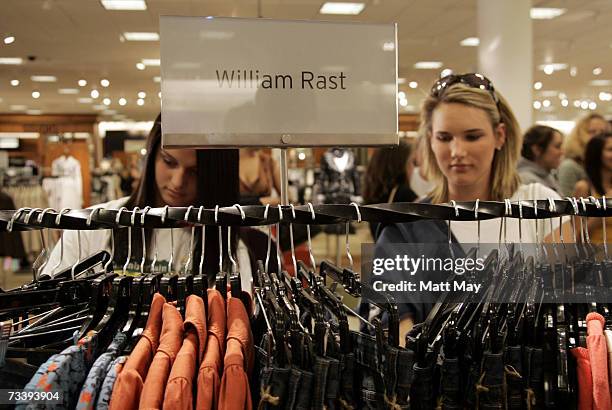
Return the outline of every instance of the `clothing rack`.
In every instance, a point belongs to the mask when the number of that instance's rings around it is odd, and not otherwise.
[[[109,229],[124,227],[174,228],[187,226],[191,224],[217,226],[258,226],[282,223],[311,225],[336,224],[349,221],[391,223],[411,222],[420,220],[479,221],[497,218],[540,219],[561,218],[570,216],[603,218],[612,216],[612,199],[591,197],[587,198],[575,198],[508,202],[488,201],[473,201],[450,204],[402,203],[364,205],[350,204],[294,205],[284,205],[276,207],[258,205],[225,207],[213,209],[206,209],[202,207],[168,207],[134,211],[101,209],[61,210],[61,218],[55,209],[26,208],[0,211],[0,230],[27,230],[41,228],[50,228],[74,230]],[[134,218],[135,213],[141,217]]]

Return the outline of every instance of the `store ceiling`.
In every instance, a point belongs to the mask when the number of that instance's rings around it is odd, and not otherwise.
[[[158,15],[183,15],[257,17],[257,0],[147,0],[147,11],[109,11],[104,9],[98,0],[1,0],[0,5],[0,57],[22,57],[24,65],[0,65],[0,112],[61,113],[100,113],[101,119],[152,120],[160,109],[159,84],[153,80],[160,75],[159,66],[138,70],[136,64],[143,59],[159,59],[159,42],[121,42],[120,37],[123,32],[158,32]],[[534,80],[543,82],[542,90],[534,91],[534,99],[551,101],[550,107],[536,111],[536,119],[570,120],[583,111],[572,106],[575,100],[589,100],[598,103],[597,111],[612,115],[612,102],[600,101],[598,93],[612,91],[612,4],[609,0],[572,0],[534,1],[532,6],[565,8],[568,12],[555,19],[534,21]],[[364,0],[367,5],[361,14],[355,17],[320,15],[318,11],[325,0],[261,0],[262,16],[270,18],[297,19],[354,20],[381,23],[397,22],[399,29],[399,76],[407,80],[399,89],[404,91],[409,105],[415,110],[440,70],[417,70],[412,67],[416,61],[442,61],[444,66],[457,72],[472,71],[477,68],[477,48],[459,46],[462,39],[477,35],[476,18],[477,0]],[[564,63],[569,68],[547,75],[536,67],[546,63]],[[57,77],[57,83],[40,83],[30,80],[33,75],[51,75]],[[567,108],[561,106],[558,92],[565,93],[570,102]],[[592,80],[610,80],[608,86],[592,86]],[[137,105],[139,91],[147,93],[142,106]],[[4,44],[1,39],[10,35],[17,39],[11,44]],[[59,94],[58,89],[76,89],[76,94]],[[98,98],[92,100],[90,94],[94,88],[101,92]],[[99,84],[104,77],[111,82],[107,89]],[[101,101],[106,97],[112,99],[108,108]],[[89,83],[81,88],[77,82],[83,78]],[[414,90],[407,85],[415,80],[419,86]],[[34,90],[41,92],[38,100],[31,97]],[[576,67],[577,75],[570,76],[570,67]],[[19,86],[11,87],[11,80],[19,80]],[[118,102],[121,97],[128,101],[123,107]],[[601,74],[595,75],[592,70],[601,67]]]

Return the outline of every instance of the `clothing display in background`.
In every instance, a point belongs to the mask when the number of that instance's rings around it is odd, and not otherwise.
[[[103,203],[115,200],[121,198],[123,195],[123,191],[121,188],[121,177],[117,174],[109,172],[98,172],[94,171],[92,178],[92,188],[91,192],[92,198],[92,203]]]
[[[348,149],[336,148],[332,148],[324,153],[321,160],[320,169],[316,183],[317,187],[318,199],[319,203],[341,203],[360,202],[357,197],[360,195],[360,180],[356,165],[354,153]]]
[[[19,259],[25,259],[26,255],[23,242],[22,237],[20,232],[4,232],[0,231],[0,257],[11,257]],[[4,192],[0,189],[0,210],[13,210],[17,208],[11,196]]]
[[[57,184],[54,188],[55,193],[51,207],[55,209],[62,209],[66,208],[73,209],[80,209],[83,205],[83,192],[81,166],[78,160],[72,156],[63,155],[52,162],[52,175],[58,178],[55,184]]]

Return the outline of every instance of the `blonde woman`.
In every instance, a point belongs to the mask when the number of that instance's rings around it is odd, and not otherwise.
[[[430,181],[436,186],[425,202],[437,204],[453,201],[492,201],[560,198],[555,191],[538,183],[522,185],[516,167],[522,145],[522,139],[517,121],[507,102],[494,88],[490,81],[481,74],[451,75],[437,81],[423,104],[421,115],[420,137],[424,147],[424,164]],[[448,241],[448,224],[444,221],[422,220],[417,222],[389,225],[383,229],[376,245],[376,258],[394,258],[391,243],[444,243]],[[452,222],[451,227],[453,241],[462,244],[472,244],[477,242],[493,244],[498,242],[501,223],[501,219],[493,219],[480,222],[480,238],[477,222]],[[433,305],[419,300],[419,294],[411,293],[409,297],[416,300],[398,305],[402,318],[402,334],[410,327],[411,323],[423,321]],[[552,239],[549,220],[523,220],[521,239],[523,243],[533,243]],[[507,218],[507,241],[519,243],[518,219]],[[393,281],[402,280],[405,271],[385,273]],[[567,228],[564,223],[564,236]]]
[[[602,133],[611,131],[610,125],[603,116],[597,113],[591,113],[578,121],[566,141],[564,149],[566,157],[559,167],[558,174],[558,178],[563,196],[572,196],[577,182],[581,180],[588,180],[584,165],[585,147],[592,137]]]

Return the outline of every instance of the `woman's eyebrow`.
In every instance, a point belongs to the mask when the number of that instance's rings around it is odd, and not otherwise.
[[[484,130],[483,129],[475,128],[473,129],[469,129],[464,131],[464,133],[480,132],[484,132]]]
[[[169,159],[176,161],[176,159],[170,154],[162,148],[161,150],[160,148],[160,152],[164,155],[168,157],[169,157]]]

